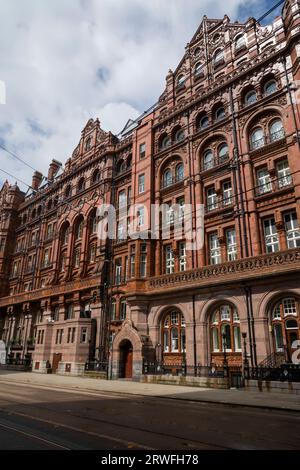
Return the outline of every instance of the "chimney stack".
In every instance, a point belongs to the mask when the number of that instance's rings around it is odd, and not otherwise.
[[[37,191],[43,179],[43,175],[39,171],[35,171],[32,178],[32,186],[33,190]]]
[[[62,165],[61,162],[57,161],[58,160],[53,159],[49,166],[48,175],[48,181],[53,181],[59,169]]]

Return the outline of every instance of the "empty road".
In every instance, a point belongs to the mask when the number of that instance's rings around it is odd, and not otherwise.
[[[28,449],[32,450],[47,449],[65,449],[78,450],[87,449],[102,450],[135,449],[153,450],[168,449],[186,450],[219,449],[300,449],[300,412],[275,411],[253,408],[233,407],[213,404],[179,401],[166,398],[143,397],[107,392],[62,391],[34,385],[0,383],[0,450]]]

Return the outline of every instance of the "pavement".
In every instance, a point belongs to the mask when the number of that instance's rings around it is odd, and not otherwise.
[[[212,403],[233,406],[237,406],[261,408],[273,410],[283,410],[287,411],[300,412],[300,395],[295,394],[252,391],[241,389],[220,390],[215,389],[159,384],[153,384],[137,382],[129,380],[108,380],[80,377],[75,377],[27,372],[6,371],[0,369],[0,383],[14,383],[25,384],[59,390],[72,391],[87,391],[96,393],[99,392],[152,397],[207,403]]]

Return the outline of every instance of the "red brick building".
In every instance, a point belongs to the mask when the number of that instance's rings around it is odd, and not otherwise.
[[[296,0],[287,0],[281,14],[270,26],[261,26],[251,17],[246,23],[232,22],[226,15],[223,19],[203,19],[176,70],[168,72],[165,89],[156,105],[136,121],[129,121],[119,137],[101,129],[99,121],[91,119],[83,130],[80,142],[62,170],[56,161],[51,162],[46,184],[38,172],[34,173],[31,193],[25,195],[15,186],[5,183],[0,194],[0,338],[5,341],[10,357],[19,358],[32,357],[34,370],[43,373],[50,364],[57,373],[81,373],[86,362],[95,358],[109,359],[113,377],[142,374],[142,361],[156,359],[167,364],[223,364],[225,352],[229,364],[241,364],[245,346],[251,364],[258,364],[270,355],[285,353],[290,360],[293,350],[292,343],[299,338],[300,312],[300,208],[300,124],[297,82],[300,78],[300,8]],[[160,222],[171,230],[168,240],[147,238],[148,229],[143,229],[138,238],[122,238],[128,221],[121,216],[124,208],[135,207],[141,228],[150,205],[165,203],[171,208]],[[175,226],[188,205],[204,204],[204,247],[198,250],[187,250],[185,239],[175,240]],[[117,211],[117,240],[102,242],[97,236],[97,206],[115,204]],[[196,229],[196,211],[192,210],[189,216],[192,227]],[[178,204],[179,211],[172,211],[173,204]]]

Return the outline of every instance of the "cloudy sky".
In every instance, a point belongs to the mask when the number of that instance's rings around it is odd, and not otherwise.
[[[89,118],[99,117],[103,128],[118,133],[122,129],[128,118],[134,118],[154,103],[163,90],[168,68],[174,69],[183,54],[186,43],[190,40],[201,21],[203,15],[222,18],[225,13],[233,20],[240,19],[244,20],[251,15],[257,17],[277,1],[274,0],[193,0],[0,0],[0,79],[6,83],[6,105],[0,104],[0,143],[46,174],[49,162],[53,157],[64,163],[78,143],[82,129]],[[24,181],[30,184],[32,171],[0,150],[0,167]],[[5,181],[6,177],[0,170],[0,182]]]

